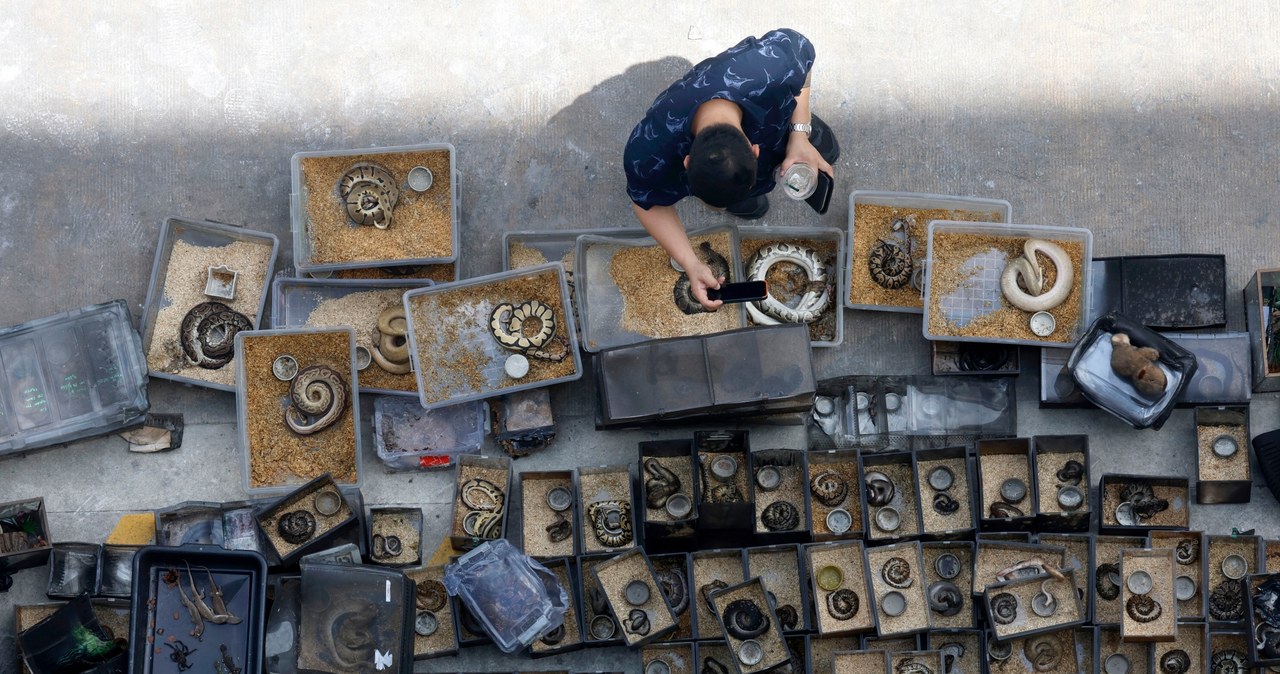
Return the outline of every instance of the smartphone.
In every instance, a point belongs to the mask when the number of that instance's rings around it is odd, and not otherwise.
[[[818,184],[813,194],[805,200],[818,214],[825,214],[829,208],[834,186],[834,180],[832,176],[823,171],[818,170]]]
[[[746,281],[748,282],[725,283],[718,289],[707,289],[707,295],[709,300],[713,301],[720,300],[726,303],[737,303],[764,300],[767,296],[767,283],[763,281]]]

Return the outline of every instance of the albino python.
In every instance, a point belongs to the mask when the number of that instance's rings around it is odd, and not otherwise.
[[[382,369],[392,374],[405,374],[410,372],[410,358],[407,334],[408,329],[404,306],[390,306],[380,314],[373,335],[373,347],[370,351],[373,361]]]
[[[399,192],[394,179],[387,170],[372,164],[360,164],[347,171],[341,178],[338,185],[339,195],[345,204],[348,217],[358,225],[371,225],[379,229],[388,229],[392,221],[392,213],[399,198]]]
[[[809,323],[818,319],[831,304],[832,288],[826,267],[815,250],[784,243],[777,243],[762,247],[753,257],[747,269],[747,279],[754,281],[764,281],[773,266],[781,262],[790,262],[802,268],[808,279],[808,287],[795,308],[790,307],[777,300],[770,291],[764,300],[746,303],[746,308],[754,322],[759,325],[775,325],[781,323]]]
[[[313,434],[328,427],[337,421],[344,414],[349,393],[346,382],[336,370],[324,365],[313,365],[301,370],[292,381],[290,389],[291,404],[284,412],[284,420],[292,431],[300,435]]]
[[[1068,254],[1061,246],[1049,241],[1038,239],[1027,239],[1024,245],[1024,254],[1006,264],[1001,276],[1001,290],[1007,301],[1014,306],[1027,312],[1047,311],[1061,305],[1071,292],[1074,280],[1074,268]],[[1046,291],[1044,287],[1044,272],[1037,259],[1037,253],[1045,254],[1055,266],[1057,276],[1052,288]],[[1027,288],[1025,292],[1019,285],[1019,280]]]

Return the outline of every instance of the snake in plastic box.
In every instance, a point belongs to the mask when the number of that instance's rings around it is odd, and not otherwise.
[[[832,288],[826,266],[814,249],[789,244],[784,242],[763,246],[753,257],[748,266],[747,276],[750,281],[765,281],[770,270],[778,263],[789,262],[799,266],[807,276],[808,286],[794,309],[776,299],[770,291],[764,300],[746,303],[746,308],[752,319],[757,325],[775,325],[781,323],[809,323],[817,320],[831,304]]]

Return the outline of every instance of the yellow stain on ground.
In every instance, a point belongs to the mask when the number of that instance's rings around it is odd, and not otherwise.
[[[136,513],[123,515],[105,542],[110,545],[147,545],[154,542],[155,532],[155,517],[153,513]]]

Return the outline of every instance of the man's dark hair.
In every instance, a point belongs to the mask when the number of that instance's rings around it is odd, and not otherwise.
[[[712,207],[724,208],[747,198],[756,181],[757,163],[750,142],[741,130],[730,124],[716,124],[703,129],[696,135],[690,148],[687,172],[691,193]]]

